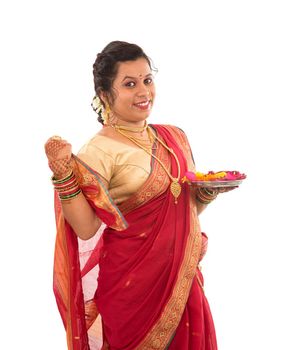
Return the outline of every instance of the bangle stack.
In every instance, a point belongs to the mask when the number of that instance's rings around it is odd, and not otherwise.
[[[216,198],[218,194],[218,190],[211,190],[207,188],[203,187],[198,187],[197,189],[196,198],[199,202],[206,205],[209,204]]]
[[[59,197],[61,201],[66,201],[74,198],[78,196],[81,192],[81,190],[79,186],[76,178],[72,170],[67,176],[61,179],[55,179],[55,177],[52,177],[52,182],[54,186],[54,188],[58,193]]]

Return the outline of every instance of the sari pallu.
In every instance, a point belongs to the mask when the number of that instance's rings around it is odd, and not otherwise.
[[[197,281],[197,266],[201,252],[202,238],[196,214],[195,200],[188,185],[184,183],[176,205],[169,189],[169,180],[159,163],[155,161],[149,178],[137,193],[119,206],[119,213],[108,197],[107,213],[110,205],[114,211],[96,249],[84,274],[94,266],[94,262],[98,259],[100,268],[97,288],[94,299],[103,320],[104,343],[102,349],[121,350],[171,349],[171,344],[179,343],[184,331],[179,325],[181,321],[192,322],[193,314],[186,315],[188,299],[192,303],[199,298],[204,301],[203,292]],[[87,327],[84,321],[84,310],[78,258],[72,260],[70,285],[67,302],[71,304],[70,298],[76,300],[66,312],[66,329],[68,326],[68,349],[88,349]],[[154,126],[159,136],[173,149],[179,160],[182,174],[189,169],[189,150],[182,132],[175,128],[167,126]],[[158,147],[156,156],[170,169],[173,176],[177,176],[177,165],[174,158],[162,147]],[[98,187],[81,183],[85,196],[96,210],[99,204]],[[74,238],[66,243],[67,250],[74,250],[74,257],[77,250]],[[81,164],[80,174],[90,175],[91,169],[87,169],[85,164]],[[204,323],[211,315],[207,307],[205,319],[198,320],[204,329]],[[217,349],[203,345],[198,350]],[[67,227],[68,234],[74,236],[71,228]],[[192,349],[192,344],[188,345],[182,349]],[[127,222],[128,227],[124,228]]]

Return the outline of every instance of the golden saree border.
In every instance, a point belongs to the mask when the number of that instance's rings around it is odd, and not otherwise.
[[[64,308],[65,316],[64,314],[65,319],[63,319],[66,331],[66,335],[68,350],[73,350],[73,339],[75,338],[72,333],[71,320],[68,310],[70,310],[70,302],[71,298],[69,284],[70,286],[69,266],[69,262],[66,239],[65,233],[65,223],[64,218],[62,213],[61,204],[58,198],[56,193],[55,195],[55,209],[57,229],[56,240],[55,245],[54,268],[54,289],[56,297],[59,295],[60,301],[59,306]]]
[[[105,186],[100,177],[98,173],[97,173],[78,157],[73,154],[74,164],[74,172],[85,197],[89,200],[91,200],[97,208],[102,209],[109,213],[113,215],[114,219],[114,223],[107,225],[116,230],[120,231],[126,229],[128,225],[122,213],[111,197],[108,190]]]
[[[168,176],[158,161],[157,162],[153,157],[152,161],[154,161],[151,172],[148,178],[138,191],[125,201],[119,205],[118,204],[119,208],[124,215],[135,209],[155,198],[167,190],[168,186],[169,188],[170,181]],[[170,158],[167,150],[162,147],[158,144],[156,151],[155,156],[159,158],[166,167],[170,170]]]
[[[59,293],[65,306],[67,304],[67,279],[65,278],[67,275],[67,266],[63,263],[67,258],[67,251],[65,237],[62,233],[63,233],[64,229],[64,222],[63,217],[60,217],[58,224],[57,231],[56,241],[55,246],[55,251],[54,268],[55,274],[59,274],[60,278],[58,280],[57,276],[54,276],[55,280],[55,286]]]
[[[202,237],[198,219],[195,198],[190,195],[190,230],[187,241],[183,261],[179,270],[176,284],[173,289],[172,294],[163,310],[161,316],[143,340],[134,350],[164,350],[169,344],[177,328],[180,321],[188,299],[191,286],[196,275],[196,271],[200,256],[202,247]],[[186,136],[183,131],[175,127],[166,125],[166,128],[170,131],[181,148],[183,153],[186,158],[189,169],[195,166],[194,164],[190,147]]]
[[[178,274],[177,282],[173,290],[172,294],[159,319],[144,339],[134,350],[164,350],[168,345],[179,323],[183,313],[196,272],[198,262],[202,243],[201,234],[196,215],[196,209],[193,203],[191,203],[190,214],[191,223],[189,236],[187,240],[186,248],[184,258]]]
[[[195,171],[195,166],[191,148],[186,135],[182,130],[176,127],[169,125],[164,126],[174,135],[176,141],[183,150],[184,155],[186,159],[188,167],[188,171]]]

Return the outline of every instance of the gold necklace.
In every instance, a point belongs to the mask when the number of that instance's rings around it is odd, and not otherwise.
[[[158,141],[173,155],[178,167],[178,174],[177,178],[172,176],[171,174],[161,160],[150,151],[132,137],[131,136],[126,134],[120,129],[116,129],[120,134],[127,138],[138,146],[155,159],[157,160],[167,174],[171,181],[172,181],[170,185],[170,190],[175,200],[175,204],[177,204],[177,199],[179,196],[181,192],[181,185],[179,184],[180,174],[180,166],[179,161],[176,155],[172,149],[170,148],[162,141],[148,128],[152,134],[154,138]]]
[[[146,120],[145,123],[143,127],[134,127],[122,125],[118,125],[116,124],[110,126],[114,127],[118,132],[120,130],[133,132],[134,133],[139,133],[141,134],[147,129],[148,125]]]
[[[148,150],[156,149],[156,147],[153,147],[154,140],[148,130],[149,128],[146,129],[148,139],[146,139],[134,136],[127,134],[122,131],[118,129],[117,131],[121,134],[129,138],[133,143],[134,141],[136,142],[134,143],[142,146]]]

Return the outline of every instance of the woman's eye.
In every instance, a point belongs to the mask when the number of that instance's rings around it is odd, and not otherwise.
[[[146,78],[148,79],[144,79],[146,80],[144,81],[146,85],[148,85],[152,84],[153,80],[152,78]]]
[[[125,83],[125,86],[130,87],[134,87],[135,85],[136,84],[132,81]]]

